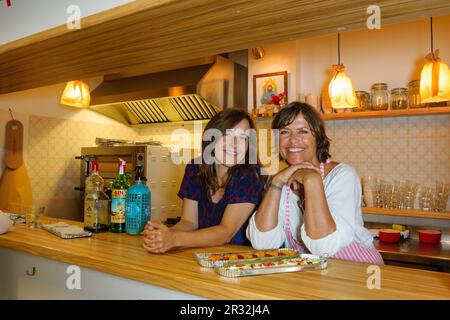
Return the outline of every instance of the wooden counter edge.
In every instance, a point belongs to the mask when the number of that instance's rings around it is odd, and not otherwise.
[[[157,286],[172,290],[178,291],[211,299],[228,299],[275,300],[281,298],[267,294],[260,294],[241,289],[237,285],[233,288],[225,288],[221,282],[217,282],[204,280],[200,283],[192,283],[191,279],[173,274],[169,278],[167,273],[158,273],[151,269],[147,269],[139,268],[131,264],[126,265],[106,263],[105,261],[98,260],[82,255],[78,255],[57,251],[44,247],[36,245],[25,244],[19,241],[14,241],[7,239],[3,239],[0,235],[0,247],[6,248],[65,263],[73,264],[124,278]],[[210,289],[205,290],[202,286],[206,286]],[[221,292],[220,296],[213,292]],[[149,280],[149,274],[152,276]]]

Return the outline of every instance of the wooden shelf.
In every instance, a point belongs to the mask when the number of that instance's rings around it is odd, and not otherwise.
[[[362,213],[365,214],[381,215],[392,216],[398,216],[407,217],[422,218],[435,219],[450,220],[450,212],[433,212],[418,210],[396,209],[375,208],[369,207],[362,207]]]
[[[397,110],[375,111],[349,112],[339,113],[326,114],[322,114],[322,119],[327,120],[343,120],[347,119],[368,118],[392,117],[411,116],[435,115],[444,114],[450,114],[450,109],[449,105],[444,107],[433,107],[427,108],[409,109]]]
[[[321,114],[323,120],[345,120],[349,119],[370,118],[400,117],[411,116],[438,115],[446,114],[450,114],[450,106],[444,106],[440,107],[423,108],[411,109],[396,110],[378,111],[373,111],[351,112],[337,113],[325,114]],[[253,115],[253,119],[257,121],[272,121],[274,117],[254,117]]]

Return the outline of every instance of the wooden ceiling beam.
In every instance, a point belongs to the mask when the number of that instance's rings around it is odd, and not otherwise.
[[[341,27],[352,30],[365,28],[368,16],[366,10],[373,0],[324,0],[320,1],[302,0],[183,0],[140,0],[82,19],[82,30],[69,30],[63,26],[1,46],[0,51],[0,94],[49,85],[66,81],[104,75],[119,74],[141,66],[150,68],[271,43],[293,40],[336,32],[336,28]],[[381,7],[382,25],[424,18],[429,16],[450,13],[450,2],[446,0],[381,0],[376,3]]]

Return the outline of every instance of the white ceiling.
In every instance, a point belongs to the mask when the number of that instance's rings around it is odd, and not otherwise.
[[[81,18],[106,10],[128,3],[135,1],[133,0],[58,0],[32,0],[11,0],[12,5],[7,7],[6,1],[0,1],[0,45],[43,31],[65,24],[67,20],[71,15],[67,13],[67,8],[71,5],[76,5],[80,7],[81,14]]]

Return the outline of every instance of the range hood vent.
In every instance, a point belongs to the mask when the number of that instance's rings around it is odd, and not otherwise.
[[[130,126],[141,126],[149,124],[184,121],[205,120],[210,119],[223,108],[236,107],[247,109],[247,68],[221,56],[213,56],[196,61],[197,65],[190,60],[191,65],[181,68],[157,72],[148,74],[125,78],[106,80],[97,87],[91,94],[91,109],[104,115]]]

